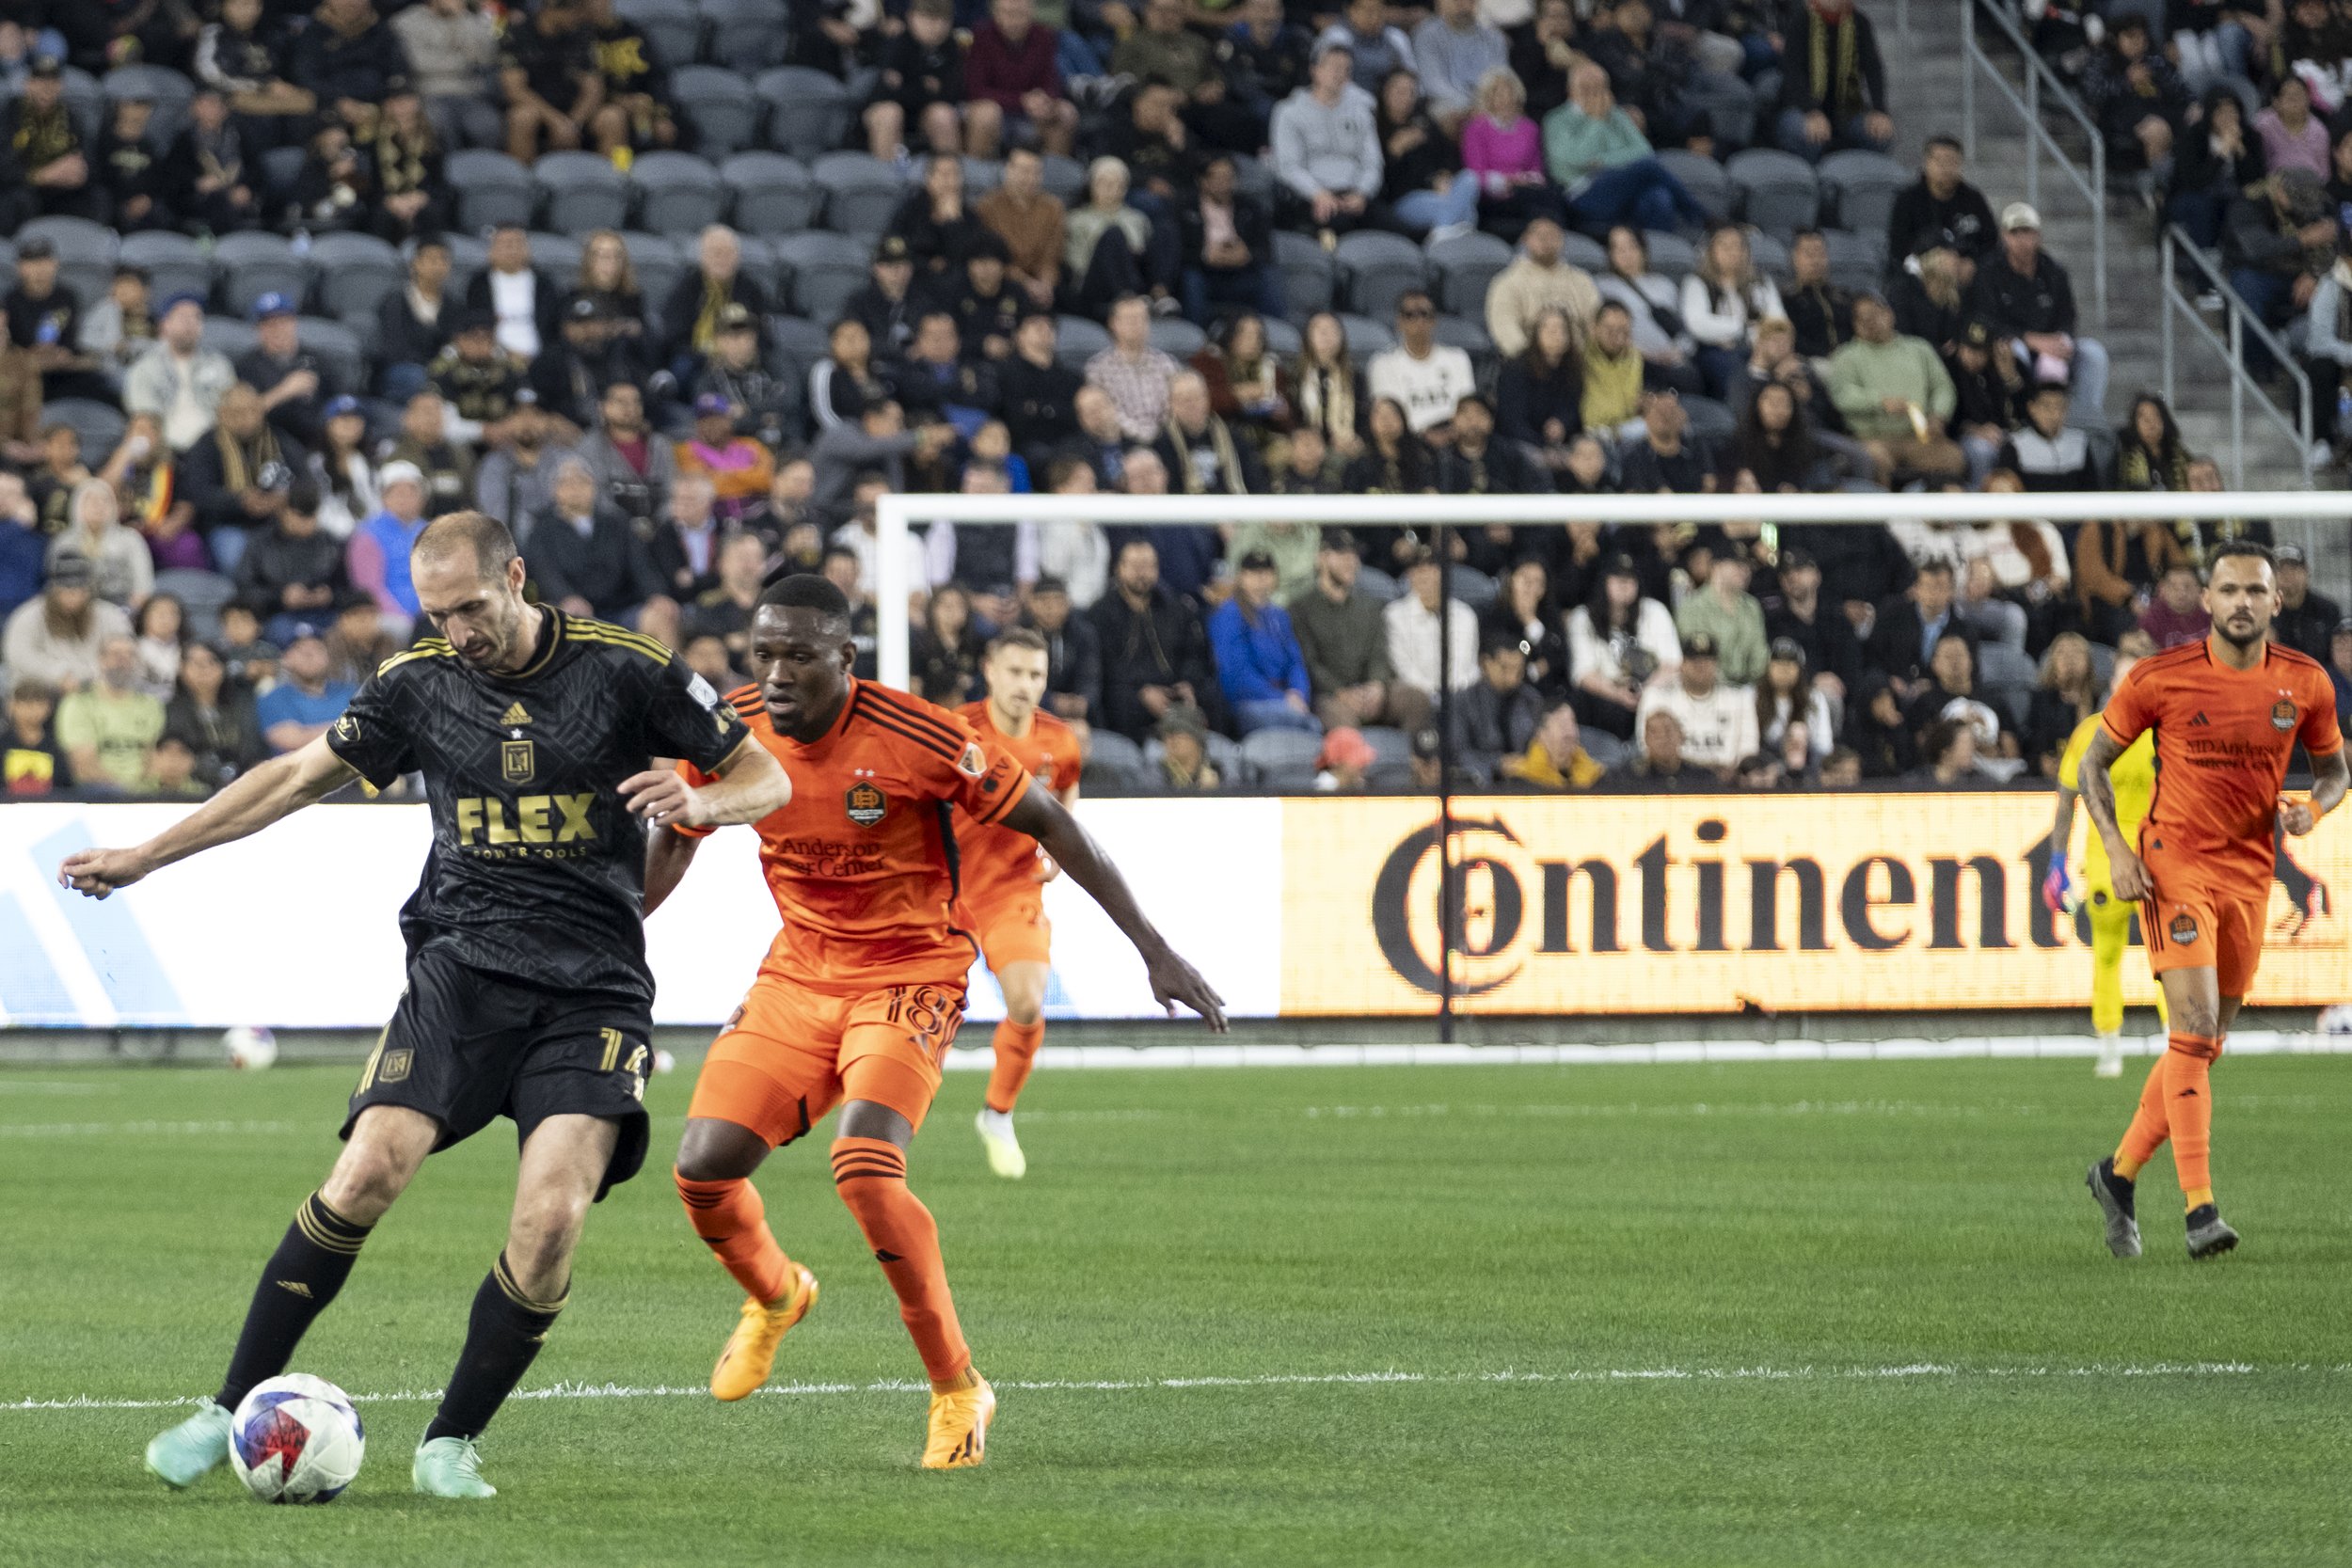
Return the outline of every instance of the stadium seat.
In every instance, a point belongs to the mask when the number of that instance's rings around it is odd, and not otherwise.
[[[1071,207],[1081,204],[1085,198],[1086,168],[1073,158],[1061,154],[1047,154],[1042,157],[1041,183],[1044,189]]]
[[[1756,231],[1749,235],[1752,258],[1756,268],[1761,274],[1777,281],[1786,281],[1790,276],[1791,266],[1788,243],[1767,232]]]
[[[99,85],[109,104],[141,97],[154,105],[144,141],[160,150],[168,149],[188,119],[188,111],[196,87],[183,73],[166,67],[140,64],[121,66],[106,73]]]
[[[281,214],[292,205],[307,162],[307,150],[300,146],[271,148],[261,154],[262,176],[258,194],[262,208],[268,214]]]
[[[629,182],[608,158],[594,152],[559,150],[545,153],[532,167],[533,178],[541,195],[548,230],[580,236],[598,229],[619,229],[627,220],[630,200]]]
[[[149,274],[151,301],[157,302],[176,293],[191,292],[209,299],[215,273],[213,259],[193,238],[177,232],[151,230],[136,232],[123,237],[119,253],[120,262],[143,268]]]
[[[960,160],[963,193],[967,202],[975,202],[999,187],[1003,181],[1004,166],[1001,160],[965,156]]]
[[[1823,237],[1828,249],[1832,280],[1838,285],[1856,292],[1878,287],[1884,266],[1884,232],[1861,233],[1839,229],[1824,231]]]
[[[1336,255],[1350,311],[1382,321],[1392,318],[1398,298],[1425,285],[1427,270],[1426,258],[1421,246],[1395,234],[1374,230],[1358,230],[1339,239]]]
[[[1568,263],[1597,275],[1606,270],[1608,263],[1607,252],[1602,243],[1578,231],[1570,230],[1565,236],[1563,256]]]
[[[1275,259],[1283,275],[1284,293],[1290,318],[1300,325],[1315,312],[1331,309],[1337,285],[1337,270],[1331,256],[1313,236],[1279,230],[1274,233]]]
[[[780,62],[792,35],[789,14],[782,0],[700,0],[700,8],[706,23],[705,57],[714,64],[745,73],[758,71]]]
[[[1428,245],[1426,257],[1437,277],[1439,309],[1470,316],[1483,316],[1486,293],[1493,278],[1512,263],[1513,248],[1496,236],[1483,232],[1473,232]]]
[[[399,290],[405,282],[405,266],[400,255],[389,243],[371,235],[356,233],[328,233],[313,239],[310,259],[318,270],[318,302],[324,312],[339,319],[372,317],[384,297]]]
[[[119,254],[119,243],[115,230],[86,219],[67,216],[36,217],[23,226],[13,237],[17,245],[33,237],[46,238],[52,243],[61,264],[80,262],[111,269]]]
[[[1142,747],[1117,732],[1098,728],[1090,731],[1083,772],[1087,787],[1113,790],[1145,788],[1151,782],[1151,771],[1146,763]]]
[[[1986,696],[2001,703],[2012,724],[2022,724],[2026,717],[2038,673],[2034,661],[2020,648],[1996,641],[1987,640],[1977,644],[1978,676]]]
[[[230,578],[208,570],[167,568],[154,574],[154,592],[177,598],[182,603],[187,633],[197,640],[213,641],[219,636],[220,614],[236,596],[236,587]]]
[[[1626,743],[1605,731],[1595,728],[1580,728],[1580,744],[1594,762],[1605,768],[1616,767],[1626,762],[1629,752]]]
[[[1820,214],[1820,188],[1813,167],[1795,155],[1773,149],[1751,149],[1733,155],[1725,166],[1727,176],[1740,194],[1740,216],[1750,225],[1785,240],[1797,230],[1814,226]]]
[[[790,275],[789,293],[801,315],[828,325],[840,315],[847,303],[869,279],[871,248],[867,243],[825,230],[805,230],[780,237],[774,244],[781,264]]]
[[[788,66],[763,71],[756,80],[756,96],[768,105],[768,144],[805,162],[840,148],[853,116],[854,105],[846,85],[827,73],[807,68]]]
[[[233,360],[252,350],[258,344],[258,335],[254,327],[241,316],[215,315],[207,315],[201,341],[203,347],[217,352]]]
[[[580,240],[570,235],[534,230],[528,237],[532,269],[544,284],[561,293],[573,286],[578,277],[584,245]]]
[[[693,127],[698,150],[707,157],[720,159],[756,143],[761,108],[750,84],[735,71],[705,64],[679,68],[672,73],[672,95],[683,118]]]
[[[367,359],[361,342],[353,329],[339,321],[318,316],[302,316],[299,321],[300,341],[304,349],[320,356],[342,387],[356,393],[369,386]]]
[[[830,353],[828,327],[803,316],[779,315],[771,318],[766,336],[771,359],[781,357],[798,379],[804,381],[806,372]]]
[[[636,157],[628,180],[638,201],[638,226],[644,230],[665,234],[693,233],[722,218],[729,197],[718,168],[694,154],[671,151],[649,151]]]
[[[815,222],[821,198],[804,164],[780,153],[755,150],[737,153],[727,159],[719,173],[733,198],[731,225],[743,233],[782,237],[806,230]]]
[[[1657,153],[1660,162],[1681,182],[1713,221],[1727,221],[1735,213],[1734,190],[1724,166],[1712,158],[1682,149],[1673,149]]]
[[[1340,318],[1350,353],[1359,366],[1365,366],[1373,356],[1385,351],[1395,344],[1394,332],[1384,323],[1357,314],[1343,313]]]
[[[1449,568],[1447,585],[1453,597],[1476,610],[1483,610],[1498,597],[1498,586],[1493,577],[1467,565],[1457,563]]]
[[[1460,348],[1470,355],[1475,362],[1483,356],[1495,356],[1495,347],[1482,322],[1470,316],[1441,313],[1435,320],[1434,334],[1439,344]]]
[[[68,398],[49,402],[42,410],[42,422],[67,425],[73,429],[81,438],[83,461],[95,470],[121,439],[127,422],[122,413],[111,405],[90,399]]]
[[[447,186],[457,193],[457,228],[477,232],[503,224],[530,224],[538,199],[530,171],[507,154],[487,150],[470,149],[450,152],[444,163]]]
[[[2107,643],[2093,642],[2089,645],[2097,687],[2103,690],[2107,689],[2111,683],[2116,657],[2116,650]]]
[[[618,15],[637,26],[647,37],[663,66],[674,71],[691,64],[698,58],[703,24],[700,13],[686,0],[620,0],[615,8]]]
[[[1268,351],[1286,360],[1299,353],[1303,345],[1303,338],[1298,329],[1283,318],[1262,319]]]
[[[1311,790],[1322,744],[1319,736],[1297,730],[1262,729],[1243,737],[1238,750],[1249,775],[1245,782],[1261,788],[1285,790]]]
[[[637,278],[641,295],[650,309],[658,309],[691,264],[683,239],[659,232],[631,230],[623,232],[622,239]]]
[[[1181,363],[1189,361],[1206,344],[1206,336],[1202,329],[1181,316],[1152,317],[1150,326],[1151,345],[1169,355]]]
[[[1089,359],[1111,344],[1108,331],[1100,324],[1085,317],[1063,314],[1057,318],[1057,359],[1071,370],[1082,372]]]
[[[1652,272],[1678,279],[1695,270],[1697,256],[1696,245],[1680,235],[1658,230],[1645,230],[1645,237]]]
[[[1271,211],[1276,205],[1276,180],[1271,166],[1255,157],[1245,154],[1232,155],[1236,177],[1236,188]]]
[[[1728,442],[1736,436],[1738,423],[1736,415],[1726,404],[1713,398],[1697,395],[1686,395],[1681,399],[1690,436],[1711,444]]]
[[[1375,766],[1408,766],[1411,753],[1411,737],[1406,731],[1390,726],[1373,725],[1363,727],[1359,733],[1375,752]]]
[[[1849,150],[1832,153],[1822,159],[1817,169],[1827,214],[1832,214],[1839,230],[1883,236],[1888,228],[1898,194],[1912,182],[1912,173],[1887,155],[1865,150]]]
[[[242,317],[262,294],[275,292],[299,302],[307,297],[314,270],[309,257],[295,254],[287,238],[256,230],[220,236],[215,244],[215,261],[220,276],[220,301],[227,309]]]
[[[824,154],[814,161],[811,171],[818,186],[825,193],[824,225],[832,230],[876,241],[886,230],[907,192],[907,182],[897,168],[864,152],[841,151]]]
[[[61,79],[62,100],[87,150],[93,151],[101,134],[104,118],[104,93],[98,80],[87,72],[71,65],[64,69]],[[0,100],[12,95],[0,90]]]

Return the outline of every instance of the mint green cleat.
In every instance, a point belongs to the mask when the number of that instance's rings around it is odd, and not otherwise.
[[[194,1414],[152,1439],[144,1451],[145,1467],[174,1489],[184,1489],[229,1458],[232,1414],[209,1397]]]
[[[426,1441],[416,1451],[412,1465],[412,1481],[416,1493],[452,1499],[486,1499],[498,1494],[479,1474],[480,1456],[473,1441],[452,1435]]]

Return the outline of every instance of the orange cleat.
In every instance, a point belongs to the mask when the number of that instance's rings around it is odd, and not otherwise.
[[[814,1307],[818,1295],[818,1285],[809,1270],[796,1264],[794,1289],[773,1307],[751,1297],[744,1302],[739,1320],[712,1372],[710,1390],[719,1401],[733,1402],[747,1397],[768,1381],[782,1337]]]
[[[924,1468],[938,1469],[977,1466],[982,1463],[987,1432],[995,1412],[996,1401],[991,1385],[977,1376],[971,1388],[932,1395],[929,1419],[929,1438],[921,1463]]]

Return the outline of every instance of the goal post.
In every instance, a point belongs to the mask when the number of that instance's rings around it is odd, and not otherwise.
[[[2335,567],[2328,584],[2340,603],[2352,559],[2352,492],[2232,492],[1887,494],[1883,493],[1436,497],[1405,495],[1302,497],[888,494],[877,502],[876,597],[877,671],[882,683],[904,689],[910,675],[909,596],[918,585],[908,579],[906,541],[913,526],[941,519],[963,526],[1063,521],[1089,522],[1102,527],[1268,522],[1343,526],[1476,527],[1496,524],[1564,527],[1577,521],[1626,524],[1755,522],[1853,524],[1910,520],[1935,522],[2264,519],[2306,549],[2316,578],[2324,565]]]

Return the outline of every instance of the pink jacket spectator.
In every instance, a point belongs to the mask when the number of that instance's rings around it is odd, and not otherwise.
[[[1009,117],[1024,113],[1022,99],[1026,92],[1042,91],[1057,100],[1064,96],[1062,77],[1057,61],[1057,38],[1053,28],[1034,24],[1017,45],[991,20],[975,29],[964,61],[964,85],[972,100],[994,102]]]
[[[1523,116],[1506,129],[1487,115],[1481,114],[1469,118],[1461,131],[1461,160],[1464,170],[1479,179],[1483,198],[1496,200],[1508,194],[1518,176],[1543,174],[1539,130],[1535,121]]]
[[[2273,172],[2297,167],[2308,169],[2324,182],[2332,178],[2329,134],[2326,123],[2315,114],[2307,118],[2300,134],[2288,131],[2274,109],[2265,108],[2254,117],[2253,126],[2262,140],[2268,168]]]

